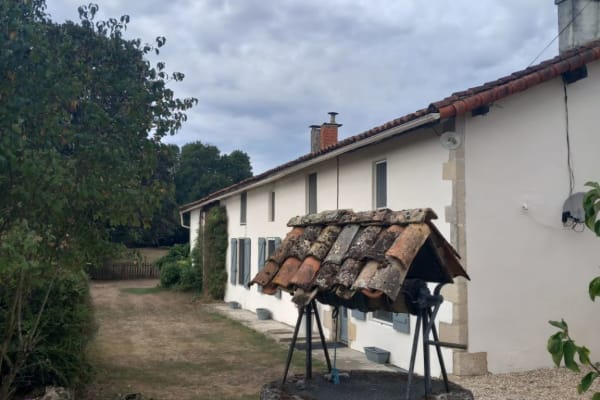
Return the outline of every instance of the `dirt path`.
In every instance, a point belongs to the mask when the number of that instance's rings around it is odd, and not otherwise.
[[[241,325],[209,312],[188,294],[157,290],[155,280],[93,283],[92,294],[99,326],[99,331],[91,349],[92,361],[97,370],[96,378],[81,397],[88,400],[105,399],[115,400],[127,393],[141,392],[145,399],[161,400],[166,399],[256,399],[260,388],[263,384],[280,376],[285,358],[285,349],[260,335]]]

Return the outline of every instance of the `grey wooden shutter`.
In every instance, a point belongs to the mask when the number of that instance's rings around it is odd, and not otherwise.
[[[277,237],[276,239],[275,237],[275,250],[280,246],[282,241],[281,238]],[[278,289],[275,294],[275,297],[279,299],[281,299],[282,295],[281,289]]]
[[[266,242],[265,238],[260,237],[259,239],[258,237],[258,270],[260,271],[264,268],[265,258],[265,254]],[[262,288],[259,284],[258,287],[258,292],[262,292]]]
[[[410,318],[409,314],[403,313],[394,313],[393,316],[393,328],[397,331],[405,333],[410,333]]]
[[[308,176],[308,213],[317,213],[317,173],[313,173]]]
[[[383,162],[379,162],[375,165],[376,171],[376,208],[387,207],[387,165],[386,161],[381,161]]]
[[[248,238],[243,241],[244,245],[244,261],[243,259],[244,264],[243,269],[244,267],[244,285],[248,285],[250,281],[251,277],[251,240]]]
[[[230,267],[230,281],[231,285],[236,283],[237,269],[237,239],[232,238],[230,241],[230,250],[231,254]]]
[[[358,320],[366,320],[366,313],[361,311],[357,309],[353,309],[351,312],[352,317]]]
[[[240,224],[242,225],[246,224],[247,218],[247,194],[248,193],[244,192],[240,194]]]

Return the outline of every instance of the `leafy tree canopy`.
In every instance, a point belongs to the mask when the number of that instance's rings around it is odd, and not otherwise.
[[[45,0],[0,0],[0,291],[4,306],[0,308],[0,398],[8,399],[18,390],[32,386],[74,381],[83,368],[80,363],[65,364],[67,359],[61,354],[52,355],[42,350],[56,347],[81,352],[73,355],[76,360],[84,351],[86,331],[73,326],[79,337],[53,336],[43,329],[57,317],[48,316],[69,271],[80,272],[84,262],[93,262],[109,255],[111,234],[124,227],[148,227],[160,209],[168,208],[174,197],[172,156],[177,150],[160,142],[163,137],[175,133],[186,119],[185,112],[197,102],[194,98],[178,99],[167,85],[168,81],[184,79],[181,73],[167,74],[164,63],[150,64],[145,57],[150,51],[158,54],[166,39],[158,37],[154,45],[144,44],[138,39],[126,40],[121,36],[129,21],[129,16],[103,21],[94,21],[98,6],[93,4],[79,8],[80,23],[68,22],[56,25],[45,13]],[[45,367],[62,380],[52,382],[28,374],[27,369],[43,362]],[[79,310],[62,308],[63,320]],[[79,343],[76,350],[60,341],[69,340]]]
[[[90,260],[102,254],[113,230],[125,226],[147,226],[165,199],[164,194],[173,189],[163,177],[173,171],[168,157],[174,150],[161,143],[161,137],[175,133],[186,119],[185,112],[197,101],[193,98],[178,99],[167,85],[168,81],[184,79],[181,73],[168,74],[162,61],[153,66],[144,58],[150,51],[158,54],[166,39],[158,36],[154,45],[122,38],[130,17],[100,21],[93,20],[99,6],[92,4],[79,8],[81,23],[55,24],[45,15],[45,0],[0,0],[0,192],[0,238],[17,225],[23,225],[36,234],[44,248],[55,255],[60,248],[62,255]]]
[[[221,154],[217,147],[199,142],[195,142],[184,145],[181,150],[179,166],[175,175],[176,197],[177,203],[181,205],[197,200],[217,190],[231,185],[252,176],[252,170],[249,157],[246,153],[238,150],[234,151],[229,154]]]

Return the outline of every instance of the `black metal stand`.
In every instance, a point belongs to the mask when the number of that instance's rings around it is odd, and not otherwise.
[[[419,339],[420,331],[422,327],[424,373],[424,379],[425,397],[431,395],[432,390],[430,360],[430,350],[429,346],[434,345],[435,347],[443,378],[446,392],[449,392],[448,378],[441,350],[441,347],[445,347],[462,349],[466,349],[465,345],[444,342],[440,342],[435,324],[435,318],[444,299],[440,292],[444,284],[440,284],[435,288],[433,296],[428,291],[420,296],[415,304],[418,308],[417,315],[417,321],[414,336],[409,370],[407,383],[406,400],[410,399],[410,391]],[[434,338],[430,341],[430,333]]]
[[[306,366],[305,379],[312,379],[312,320],[311,316],[314,312],[315,319],[328,368],[328,372],[331,372],[331,364],[322,326],[316,305],[315,300],[312,300],[309,304],[299,309],[298,318],[288,352],[285,370],[282,383],[285,384],[287,379],[288,373],[298,336],[299,329],[304,315],[306,314],[307,318],[306,319]]]

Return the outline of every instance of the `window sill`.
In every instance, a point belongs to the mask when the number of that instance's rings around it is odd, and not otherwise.
[[[371,318],[370,321],[377,323],[380,325],[386,326],[393,327],[393,322],[391,321],[383,320],[375,318]]]

